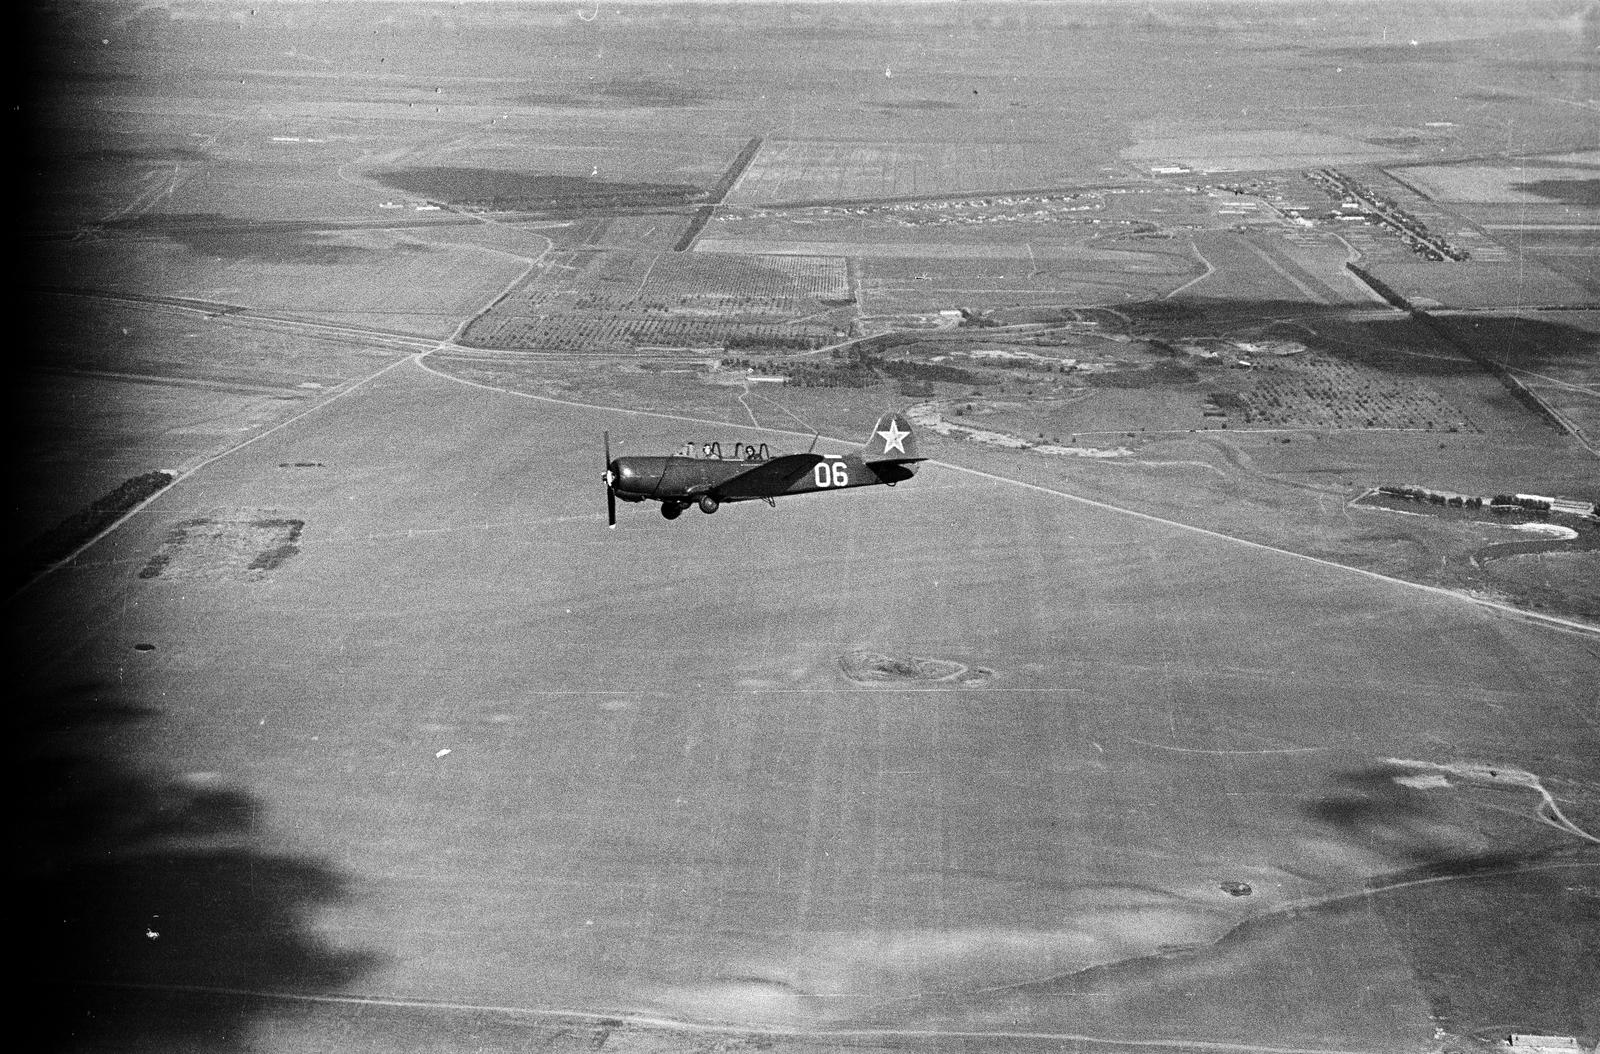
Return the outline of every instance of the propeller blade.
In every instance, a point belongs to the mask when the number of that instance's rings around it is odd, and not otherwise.
[[[604,431],[603,437],[605,460],[605,472],[603,478],[606,485],[608,529],[614,529],[616,525],[616,502],[613,488],[610,468],[612,459],[610,454],[609,439],[609,431]]]

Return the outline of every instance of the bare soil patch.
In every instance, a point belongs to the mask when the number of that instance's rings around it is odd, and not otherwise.
[[[987,683],[994,675],[994,671],[980,666],[971,666],[950,660],[916,656],[894,656],[867,650],[854,650],[841,656],[839,662],[841,671],[851,681],[865,686],[891,687],[909,684],[945,684],[966,687]]]
[[[170,529],[161,547],[138,574],[141,579],[170,578],[259,581],[300,551],[298,542],[305,521],[263,514],[252,518],[242,513],[231,519],[197,518],[182,522]]]

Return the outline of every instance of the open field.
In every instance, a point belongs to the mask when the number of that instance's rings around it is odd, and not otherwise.
[[[1371,273],[1410,300],[1425,306],[1430,304],[1454,308],[1533,310],[1544,308],[1594,308],[1600,301],[1594,290],[1581,285],[1535,259],[1523,259],[1494,264],[1471,262],[1444,270],[1429,264],[1400,263],[1374,265]]]
[[[1596,180],[1600,165],[1593,162],[1570,166],[1546,159],[1534,158],[1508,164],[1494,165],[1471,165],[1405,166],[1397,169],[1406,181],[1435,200],[1453,203],[1540,204],[1567,201],[1577,204],[1600,205],[1600,200],[1592,200],[1592,193],[1585,197],[1585,187]]]
[[[24,329],[12,553],[97,504],[131,513],[74,558],[9,597],[21,706],[23,915],[24,1046],[98,1054],[480,1054],[516,1050],[864,1052],[1243,1051],[1491,1054],[1509,1030],[1600,1038],[1600,783],[1596,782],[1600,534],[1566,513],[1514,517],[1372,499],[1383,484],[1600,500],[1600,352],[1592,310],[1593,28],[1566,2],[1139,4],[264,4],[47,5],[27,70],[38,133],[21,148]],[[888,409],[907,414],[929,461],[902,485],[689,512],[675,523],[633,504],[605,531],[601,454],[660,454],[689,440],[843,452]],[[1466,261],[1425,259],[1434,241],[1469,250]],[[1386,301],[1347,264],[1394,281]]]
[[[32,499],[20,506],[10,528],[12,553],[30,538],[64,520],[131,477],[152,469],[188,469],[219,448],[242,440],[307,407],[314,398],[394,361],[395,350],[332,332],[290,327],[272,328],[231,317],[72,296],[44,296],[33,300],[29,347],[49,369],[28,373],[16,401],[22,412],[15,426],[34,454],[21,465],[23,487]]]
[[[1229,172],[1300,168],[1353,163],[1392,155],[1393,149],[1341,137],[1316,133],[1267,131],[1219,131],[1197,134],[1190,132],[1171,137],[1160,135],[1164,129],[1158,126],[1121,153],[1127,160],[1150,165],[1180,165],[1199,172]]]
[[[1195,249],[1213,271],[1185,291],[1183,295],[1222,299],[1252,301],[1304,302],[1310,305],[1371,302],[1347,276],[1334,272],[1319,258],[1315,272],[1309,269],[1274,238],[1233,232],[1197,232],[1192,236]]]
[[[859,258],[861,309],[864,316],[935,311],[960,307],[981,311],[1017,306],[1114,304],[1161,294],[1176,288],[1195,274],[1195,261],[1164,245],[1140,252],[1123,246],[1100,250],[1098,246],[1060,256],[1050,255],[1050,247],[1028,244],[1003,255],[954,255],[891,254]]]
[[[420,995],[457,1004],[718,1020],[752,1027],[1065,1031],[1105,1037],[1398,1049],[1431,1034],[1428,986],[1413,979],[1433,953],[1377,913],[1341,914],[1336,903],[1415,866],[1514,851],[1585,876],[1573,838],[1534,822],[1536,797],[1466,780],[1400,785],[1397,778],[1466,757],[1533,767],[1582,823],[1600,807],[1563,708],[1594,671],[1579,643],[1453,600],[1115,515],[936,465],[903,490],[738,509],[672,526],[632,509],[615,536],[575,503],[592,471],[585,436],[600,423],[631,448],[667,447],[683,425],[563,409],[458,385],[408,366],[180,485],[30,605],[35,688],[57,682],[62,644],[84,642],[74,678],[119,668],[120,701],[162,700],[159,715],[116,733],[134,757],[162,742],[140,778],[216,788],[253,805],[279,832],[246,852],[334,875],[299,939],[341,995],[378,1000]],[[275,988],[295,974],[220,959],[180,932],[168,956],[150,960],[140,936],[112,954],[168,982]],[[147,877],[109,917],[166,916],[192,896],[233,897],[228,868],[172,872],[153,846],[130,857]],[[295,553],[251,580],[252,546],[181,556],[197,516],[229,522],[303,521]],[[992,670],[988,684],[853,688],[838,663],[859,649]],[[619,557],[674,569],[628,597],[590,569]],[[109,600],[64,639],[55,616],[83,590]],[[178,581],[138,574],[165,545],[190,570]],[[1448,932],[1471,941],[1471,907],[1446,893]],[[1075,559],[1041,565],[1023,554],[1070,535]],[[1590,1019],[1553,1001],[1538,1020],[1579,1031]],[[323,1030],[350,1027],[338,1006],[305,1006]],[[1345,982],[1350,970],[1386,978],[1381,999]],[[1544,934],[1570,909],[1559,897],[1535,913]],[[1520,960],[1546,987],[1585,981]],[[519,434],[551,439],[532,472]],[[1445,1018],[1457,1030],[1484,1020],[1468,1008]],[[1396,641],[1393,617],[1429,628]],[[946,532],[953,507],[968,524],[959,541]],[[713,596],[672,582],[722,582]]]
[[[33,255],[40,281],[59,288],[187,298],[306,318],[443,339],[452,334],[462,319],[486,307],[503,289],[525,272],[549,241],[540,238],[494,239],[508,246],[488,248],[470,233],[457,245],[449,227],[423,231],[414,236],[406,230],[297,230],[255,229],[216,222],[217,217],[197,217],[194,223],[136,237],[46,243]]]
[[[1062,156],[1069,148],[1061,142],[1029,142],[933,143],[886,146],[879,144],[768,140],[728,198],[730,205],[910,196],[1032,187],[1049,187],[1071,181],[1074,172]]]

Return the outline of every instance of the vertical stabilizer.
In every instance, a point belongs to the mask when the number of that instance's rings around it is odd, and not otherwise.
[[[898,413],[889,413],[881,416],[866,441],[862,455],[866,461],[882,460],[915,461],[922,460],[917,450],[916,438],[909,421]]]

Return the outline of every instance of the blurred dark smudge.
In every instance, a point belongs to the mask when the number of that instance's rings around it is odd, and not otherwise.
[[[269,849],[258,803],[243,790],[210,779],[182,780],[131,755],[137,731],[156,714],[91,685],[27,700],[20,707],[23,742],[19,912],[23,915],[22,990],[29,1050],[241,1050],[249,1046],[252,1021],[267,993],[310,993],[340,989],[373,965],[371,954],[334,948],[310,928],[316,912],[349,896],[349,881],[324,863]]]

